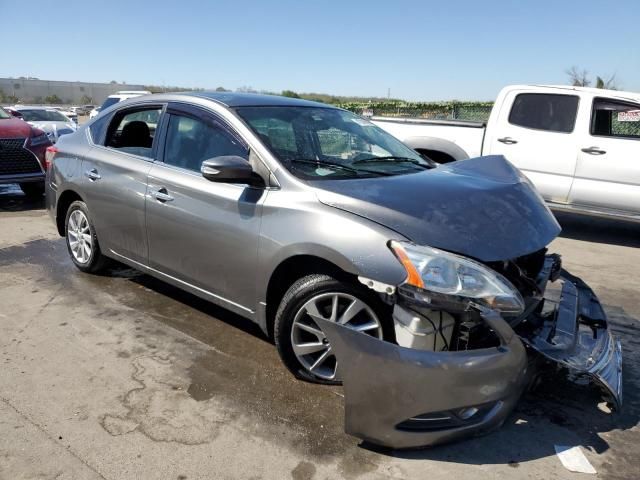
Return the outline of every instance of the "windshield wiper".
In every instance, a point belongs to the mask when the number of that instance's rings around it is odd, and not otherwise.
[[[314,165],[318,167],[325,167],[332,168],[336,170],[340,170],[345,171],[356,174],[363,173],[374,174],[384,176],[390,175],[389,173],[385,172],[374,171],[370,170],[358,169],[336,163],[321,160],[305,159],[291,159],[290,162],[310,165]]]
[[[379,157],[373,157],[361,159],[356,161],[352,162],[353,165],[363,163],[385,163],[390,160],[394,161],[398,163],[410,163],[417,166],[427,169],[432,167],[427,164],[425,164],[416,159],[408,157],[396,156],[383,156]]]

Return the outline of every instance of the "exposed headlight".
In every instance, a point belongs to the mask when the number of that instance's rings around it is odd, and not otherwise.
[[[37,146],[45,144],[50,142],[50,140],[47,134],[46,133],[42,133],[42,134],[31,137],[29,145],[34,147]]]
[[[416,245],[406,242],[391,241],[390,247],[407,271],[407,278],[406,283],[417,288],[441,294],[470,299],[477,303],[506,314],[518,315],[524,311],[524,302],[520,294],[506,278],[482,264],[470,259],[444,251],[429,247]]]

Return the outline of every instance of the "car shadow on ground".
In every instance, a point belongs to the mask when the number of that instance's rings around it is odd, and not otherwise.
[[[633,247],[640,247],[640,223],[594,217],[564,212],[553,212],[562,228],[561,237],[590,242]]]
[[[44,196],[36,198],[26,196],[17,184],[8,184],[6,185],[0,185],[0,212],[17,212],[42,209],[45,207],[45,201]]]
[[[256,323],[248,319],[216,305],[199,297],[167,283],[121,264],[116,264],[102,275],[114,278],[126,278],[138,285],[159,294],[160,301],[172,300],[206,315],[252,335],[261,340],[271,343]],[[182,330],[187,330],[189,326],[183,319],[175,318],[172,322],[169,315],[165,315],[165,323],[174,323],[174,328],[179,322]],[[189,334],[206,343],[206,335],[199,334],[197,330],[189,329]],[[158,308],[157,303],[154,308]]]

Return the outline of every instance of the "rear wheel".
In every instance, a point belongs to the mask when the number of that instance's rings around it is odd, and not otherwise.
[[[76,267],[85,272],[96,273],[103,269],[108,264],[108,259],[102,255],[97,237],[92,223],[90,219],[89,212],[85,203],[81,201],[74,201],[69,207],[67,211],[65,225],[65,234],[68,250],[71,258]]]
[[[32,182],[28,183],[23,183],[19,184],[20,188],[27,197],[38,198],[43,196],[45,188],[44,183],[36,182]]]
[[[274,333],[277,348],[284,363],[298,378],[319,383],[338,384],[340,380],[337,369],[338,364],[329,342],[316,320],[320,318],[339,323],[347,327],[381,339],[391,340],[393,336],[389,308],[383,304],[376,295],[364,288],[340,281],[327,275],[310,275],[300,279],[292,285],[282,299],[275,318]]]

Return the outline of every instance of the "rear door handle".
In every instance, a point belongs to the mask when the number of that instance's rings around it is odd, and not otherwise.
[[[594,146],[586,148],[582,148],[581,151],[592,155],[602,155],[606,153],[606,151],[602,150],[595,146]]]
[[[510,137],[505,137],[501,138],[498,138],[497,141],[509,145],[518,143],[517,140],[515,140]]]
[[[173,199],[175,198],[168,194],[166,188],[161,188],[161,189],[151,192],[151,195],[158,201],[162,203],[169,202],[175,200]]]
[[[90,170],[85,171],[84,175],[92,182],[101,179],[101,177],[96,169],[95,168]]]

